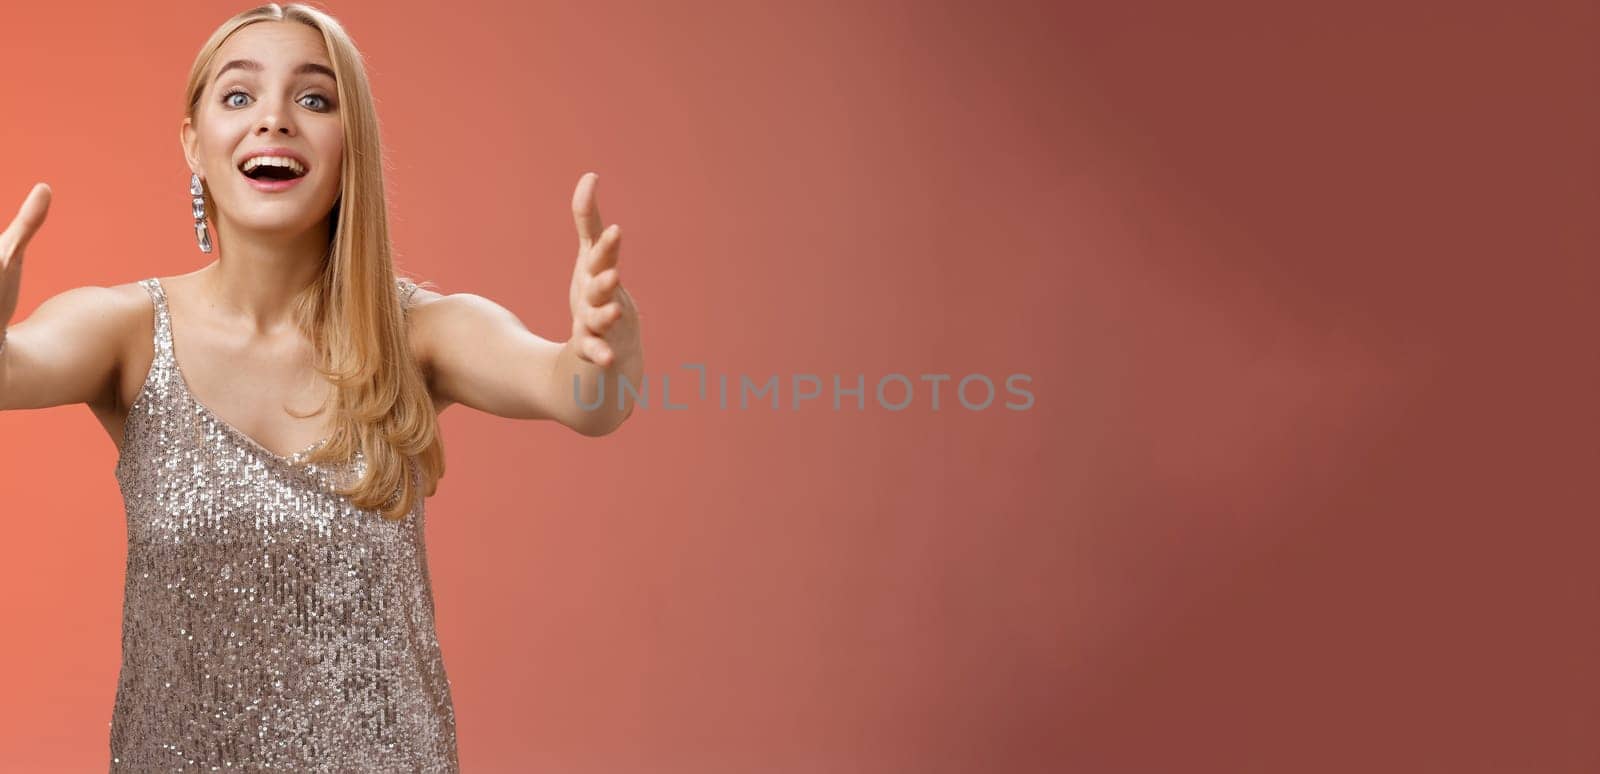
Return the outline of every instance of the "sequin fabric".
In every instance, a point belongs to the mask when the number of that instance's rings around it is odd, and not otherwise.
[[[116,475],[126,504],[128,542],[120,672],[110,730],[111,772],[266,770],[309,772],[459,772],[452,695],[436,635],[433,599],[425,549],[423,500],[399,522],[356,507],[333,489],[365,470],[361,454],[341,464],[309,464],[303,459],[324,441],[282,458],[217,417],[191,394],[173,354],[171,323],[162,286],[155,278],[141,281],[154,302],[154,356],[146,381],[128,413]],[[407,301],[415,285],[399,279],[397,289]]]

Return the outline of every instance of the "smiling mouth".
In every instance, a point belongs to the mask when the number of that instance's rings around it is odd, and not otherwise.
[[[256,156],[246,160],[238,169],[243,175],[253,180],[268,182],[286,181],[302,177],[308,172],[308,168],[296,160],[283,157]]]

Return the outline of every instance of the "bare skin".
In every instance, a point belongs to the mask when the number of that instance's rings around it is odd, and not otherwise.
[[[292,325],[289,305],[294,293],[317,277],[330,224],[327,215],[338,193],[342,140],[334,79],[324,74],[297,72],[302,64],[329,64],[320,36],[304,25],[268,21],[241,29],[218,51],[217,65],[235,60],[258,61],[260,69],[235,68],[208,83],[194,122],[185,119],[179,136],[191,170],[205,178],[217,215],[217,260],[188,274],[161,278],[171,315],[175,357],[192,394],[218,417],[282,457],[324,440],[331,430],[326,412],[299,417],[320,407],[332,388],[311,366],[312,344]],[[569,340],[559,343],[532,334],[511,311],[480,295],[417,290],[407,322],[412,355],[423,368],[436,411],[457,403],[506,418],[554,420],[588,437],[612,433],[631,413],[632,405],[618,408],[610,390],[602,408],[585,412],[573,398],[574,376],[582,383],[584,400],[591,398],[602,373],[612,385],[621,376],[639,384],[643,368],[636,307],[619,282],[620,227],[603,228],[595,196],[596,174],[581,176],[571,204],[580,244],[568,295],[573,321]],[[145,383],[153,357],[154,310],[148,293],[137,284],[75,288],[46,299],[27,319],[13,324],[28,245],[46,221],[52,191],[43,183],[34,187],[0,237],[0,328],[7,338],[0,352],[0,411],[82,403],[90,407],[120,451],[127,412]],[[246,152],[270,146],[290,148],[310,162],[306,179],[287,192],[255,191],[237,170]]]

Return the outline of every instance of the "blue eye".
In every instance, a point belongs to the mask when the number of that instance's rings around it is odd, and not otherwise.
[[[329,99],[319,94],[309,94],[301,99],[311,99],[319,101],[314,105],[307,105],[308,108],[320,112],[324,112],[332,108]],[[243,107],[245,103],[231,101],[231,97],[240,96],[248,98],[248,94],[235,88],[223,95],[221,99],[224,105],[231,107]]]

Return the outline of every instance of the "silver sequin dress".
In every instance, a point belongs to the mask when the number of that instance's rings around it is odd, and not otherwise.
[[[331,467],[302,461],[320,443],[282,458],[216,416],[190,394],[174,354],[164,290],[155,278],[141,281],[154,302],[154,355],[146,381],[130,409],[116,475],[125,501],[128,540],[120,673],[110,728],[111,772],[263,770],[310,772],[458,772],[453,700],[435,629],[434,606],[425,550],[423,500],[400,522],[356,507],[332,487],[365,469],[362,457]],[[397,290],[407,302],[416,285],[399,279]]]

